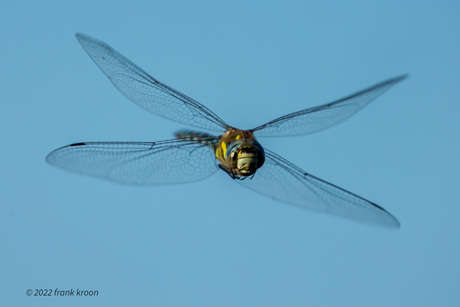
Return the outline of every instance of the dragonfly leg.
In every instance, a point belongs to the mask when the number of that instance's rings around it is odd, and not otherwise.
[[[225,172],[234,180],[236,179],[235,175],[232,170],[228,167],[222,164],[219,164],[218,167]]]

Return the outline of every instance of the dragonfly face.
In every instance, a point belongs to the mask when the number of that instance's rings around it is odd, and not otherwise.
[[[257,169],[259,169],[265,163],[265,154],[262,146],[256,140],[252,132],[229,127],[227,132],[223,134],[213,148],[217,159],[221,162],[220,168],[227,172],[233,179],[243,179],[246,177],[254,175]]]
[[[77,34],[77,39],[90,56],[112,82],[120,92],[136,104],[152,113],[177,122],[223,133],[219,136],[185,130],[176,133],[176,139],[157,142],[96,142],[71,144],[55,150],[46,157],[46,161],[51,165],[70,171],[93,176],[116,182],[143,185],[169,184],[201,180],[211,175],[220,168],[242,185],[276,200],[302,208],[391,228],[398,228],[400,224],[396,218],[381,207],[359,196],[316,177],[308,173],[269,150],[262,147],[255,137],[277,137],[303,135],[318,132],[341,122],[353,115],[381,94],[406,77],[401,76],[390,79],[336,101],[296,112],[278,118],[250,130],[242,130],[233,128],[202,104],[164,84],[152,77],[104,42],[83,34]]]
[[[265,160],[261,151],[258,147],[254,146],[256,141],[252,140],[240,140],[247,144],[233,144],[241,141],[237,140],[232,143],[234,147],[234,151],[229,155],[231,160],[227,162],[232,164],[233,167],[235,165],[234,158],[236,154],[236,166],[235,171],[238,175],[246,177],[253,175],[259,167],[259,161]],[[249,142],[253,142],[253,146],[248,145]]]

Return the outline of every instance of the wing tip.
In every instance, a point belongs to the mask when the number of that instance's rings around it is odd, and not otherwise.
[[[92,48],[90,47],[95,44],[98,45],[105,45],[103,46],[108,45],[98,39],[86,34],[79,32],[78,31],[75,35],[75,36],[78,41],[87,52],[88,52],[88,48]]]
[[[54,165],[53,160],[55,154],[63,149],[70,147],[85,146],[87,145],[87,143],[81,142],[77,143],[75,143],[64,146],[54,150],[48,154],[45,158],[45,160],[48,164],[53,165]]]
[[[54,150],[48,154],[45,158],[45,162],[48,164],[53,166],[54,165],[53,161],[55,152],[59,149],[55,149],[57,150]]]
[[[380,224],[380,225],[387,228],[395,229],[395,230],[400,228],[402,226],[401,225],[397,218],[385,209],[382,207],[372,202],[368,202],[370,203],[376,208],[385,214],[385,218]]]
[[[382,226],[389,229],[396,230],[400,229],[401,225],[401,224],[397,218],[387,211],[379,206],[378,206],[385,214],[384,218],[376,225]]]
[[[390,222],[391,223],[385,224],[386,228],[392,229],[393,230],[397,230],[401,228],[401,224],[400,223],[395,217],[391,215],[392,219]]]
[[[79,32],[78,31],[75,35],[75,36],[80,43],[84,40],[88,38],[89,36],[86,34]]]
[[[408,73],[406,73],[395,77],[391,79],[394,82],[399,82],[403,80],[408,78],[411,75]]]

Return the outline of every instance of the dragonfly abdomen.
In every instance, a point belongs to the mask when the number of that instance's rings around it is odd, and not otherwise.
[[[219,138],[206,133],[193,131],[184,129],[185,130],[180,130],[176,132],[175,133],[175,137],[178,139],[182,139],[195,142],[201,143],[204,145],[208,145],[212,146],[214,144],[218,142]]]

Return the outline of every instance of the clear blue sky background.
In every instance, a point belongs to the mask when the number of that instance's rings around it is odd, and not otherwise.
[[[0,280],[1,306],[460,306],[460,205],[460,120],[460,22],[458,1],[199,1],[80,1],[8,1],[2,5],[0,24],[1,47],[0,160]],[[77,141],[152,141],[170,139],[174,131],[187,127],[155,116],[139,108],[119,93],[85,53],[73,35],[81,31],[107,42],[153,76],[203,103],[231,125],[248,129],[285,114],[337,99],[393,76],[410,73],[410,78],[391,89],[348,121],[320,133],[304,137],[261,139],[262,144],[309,172],[380,204],[398,218],[403,226],[395,232],[306,211],[278,203],[235,184],[222,172],[197,183],[155,187],[125,186],[60,171],[44,163],[45,156],[54,149]],[[99,290],[99,296],[91,298],[28,297],[25,290],[38,288]]]

